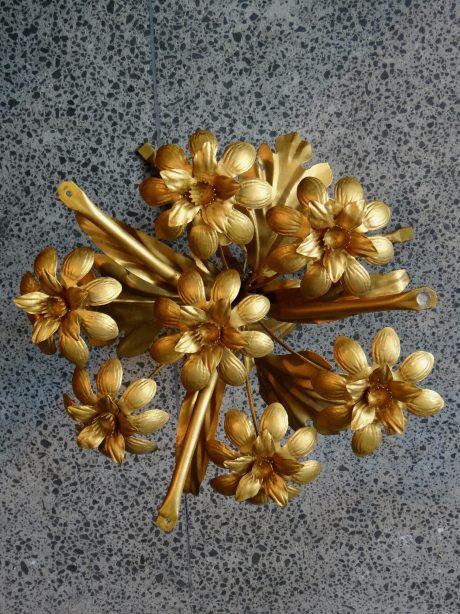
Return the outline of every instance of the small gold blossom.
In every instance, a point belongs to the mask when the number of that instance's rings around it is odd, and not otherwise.
[[[403,434],[408,419],[403,410],[417,416],[432,416],[444,407],[444,401],[437,392],[427,389],[421,389],[416,385],[431,373],[435,358],[428,352],[418,351],[409,355],[395,371],[392,370],[400,355],[400,340],[393,328],[387,327],[379,331],[374,338],[372,345],[372,363],[370,367],[365,354],[361,346],[351,338],[342,336],[337,338],[334,347],[335,360],[347,374],[341,375],[326,371],[319,373],[313,383],[315,390],[325,398],[336,402],[321,412],[315,422],[319,431],[325,434],[334,433],[349,428],[353,431],[352,446],[354,453],[359,456],[369,454],[378,449],[381,443],[381,425],[387,434]]]
[[[150,205],[159,206],[170,204],[171,208],[161,214],[156,221],[157,236],[164,239],[177,239],[189,225],[188,237],[191,250],[199,258],[208,258],[214,254],[220,244],[247,244],[253,238],[254,228],[249,217],[235,207],[254,209],[265,207],[271,203],[272,188],[265,180],[242,176],[253,167],[256,157],[256,150],[251,144],[239,141],[226,146],[219,163],[216,158],[218,144],[215,135],[206,131],[199,131],[190,136],[189,147],[192,158],[191,164],[185,153],[178,145],[171,144],[160,146],[155,159],[155,166],[161,177],[146,178],[140,186],[141,197]]]
[[[231,409],[226,413],[224,427],[227,437],[238,448],[239,452],[234,451],[226,445],[216,440],[210,440],[206,448],[212,461],[219,466],[229,469],[231,473],[219,476],[211,480],[212,487],[220,493],[229,496],[234,496],[237,501],[246,501],[263,505],[270,499],[283,508],[301,491],[293,484],[304,484],[312,481],[319,475],[321,467],[319,462],[312,460],[299,463],[299,459],[309,454],[316,445],[316,430],[310,427],[303,427],[294,432],[284,445],[280,443],[286,434],[288,427],[288,416],[281,403],[272,403],[265,408],[260,421],[260,433],[256,434],[253,426],[247,415],[237,409]]]
[[[68,395],[64,395],[64,402],[68,413],[73,419],[82,423],[77,439],[78,445],[82,448],[93,449],[97,448],[115,462],[121,464],[125,457],[125,451],[137,454],[141,454],[155,451],[158,447],[154,442],[138,437],[139,434],[144,435],[156,432],[168,421],[169,416],[164,410],[152,409],[133,415],[135,411],[150,403],[156,392],[156,383],[151,379],[139,379],[129,385],[118,400],[116,399],[122,382],[123,373],[121,363],[118,359],[112,358],[103,364],[98,371],[96,381],[97,393],[93,393],[88,372],[83,368],[76,368],[72,383],[74,392],[81,404],[76,404]]]
[[[273,351],[273,343],[268,335],[260,331],[241,329],[252,325],[264,318],[268,311],[270,304],[266,297],[254,294],[249,295],[232,308],[231,304],[238,296],[241,285],[241,278],[237,271],[230,269],[222,272],[217,276],[210,290],[210,299],[206,298],[205,290],[202,278],[197,271],[189,271],[181,275],[178,284],[178,290],[182,303],[182,307],[170,299],[161,297],[155,302],[154,313],[157,319],[166,327],[179,328],[180,332],[161,337],[152,344],[150,351],[153,358],[161,363],[173,363],[178,361],[185,355],[189,355],[182,367],[181,374],[182,383],[187,390],[199,390],[206,386],[213,371],[217,368],[221,378],[228,384],[238,386],[246,382],[247,370],[234,352],[240,352],[247,356],[254,357],[264,356]]]
[[[370,289],[371,281],[369,273],[356,259],[361,258],[372,264],[382,265],[392,261],[394,253],[392,241],[383,236],[366,236],[365,232],[383,228],[389,221],[391,211],[385,203],[378,201],[366,203],[363,197],[363,188],[356,178],[344,177],[337,182],[334,192],[334,199],[330,199],[325,186],[316,177],[306,177],[299,184],[297,192],[301,210],[276,205],[267,215],[267,221],[278,234],[296,238],[293,242],[281,245],[272,252],[269,259],[269,266],[278,273],[292,273],[308,266],[300,284],[303,295],[307,298],[317,298],[327,293],[333,283],[341,281],[348,292],[355,295],[363,294]]]
[[[37,257],[34,265],[35,277],[29,272],[23,276],[20,287],[22,295],[14,300],[15,304],[26,312],[33,323],[32,341],[46,353],[55,353],[55,333],[59,332],[59,351],[70,361],[78,365],[84,364],[88,360],[89,352],[86,344],[80,335],[80,328],[84,328],[91,342],[105,343],[118,336],[118,328],[115,320],[106,314],[95,311],[90,308],[108,304],[120,294],[122,287],[117,280],[107,277],[97,278],[91,270],[94,262],[94,251],[85,247],[75,249],[64,258],[59,275],[57,271],[58,257],[54,247],[47,247]]]

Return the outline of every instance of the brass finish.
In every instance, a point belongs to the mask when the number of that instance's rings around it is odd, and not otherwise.
[[[352,449],[360,457],[380,447],[382,425],[387,433],[403,433],[407,420],[405,413],[429,417],[442,409],[444,402],[436,392],[416,387],[430,372],[435,359],[427,352],[414,352],[395,370],[400,340],[391,328],[382,329],[374,339],[370,366],[361,347],[354,340],[340,336],[333,347],[336,361],[345,373],[335,373],[325,359],[311,351],[294,349],[284,338],[300,323],[324,323],[367,312],[398,310],[420,311],[436,306],[437,295],[430,287],[408,289],[409,273],[401,269],[383,273],[367,271],[361,261],[377,267],[394,259],[394,245],[414,239],[411,226],[376,235],[390,222],[390,207],[379,200],[365,200],[363,185],[354,177],[342,177],[328,193],[334,177],[327,162],[305,167],[312,157],[312,145],[294,132],[277,137],[274,150],[264,143],[257,149],[241,140],[230,144],[220,152],[216,135],[201,129],[188,138],[189,155],[177,144],[164,144],[156,150],[146,143],[137,152],[151,172],[140,184],[140,194],[148,205],[161,209],[154,222],[155,236],[116,220],[101,211],[75,183],[66,180],[58,188],[58,197],[76,215],[77,223],[103,253],[95,254],[87,247],[78,248],[65,257],[59,273],[57,251],[48,246],[35,259],[34,272],[23,275],[16,304],[26,312],[33,325],[32,341],[46,354],[58,350],[76,366],[72,384],[79,403],[64,395],[68,414],[79,423],[77,442],[82,448],[97,448],[118,464],[123,462],[126,451],[137,453],[153,452],[157,445],[136,435],[157,431],[169,417],[162,409],[134,413],[149,402],[157,390],[153,379],[160,370],[182,360],[181,379],[185,392],[177,417],[175,469],[156,521],[161,530],[171,531],[177,523],[183,492],[198,494],[210,461],[231,471],[210,481],[216,491],[243,501],[262,504],[271,500],[283,507],[300,492],[296,485],[316,479],[321,467],[316,461],[298,461],[316,446],[316,430],[329,435],[348,429],[353,430]],[[83,330],[93,347],[115,343],[118,357],[138,356],[148,351],[157,363],[148,369],[148,376],[131,384],[118,399],[123,370],[117,357],[102,364],[97,376],[97,392],[93,392],[85,365],[90,352],[79,331]],[[224,430],[238,452],[215,439],[227,385],[246,386],[248,405],[245,413],[235,408],[225,412]],[[249,378],[254,367],[267,406],[259,421]],[[168,245],[186,233],[190,254]],[[294,431],[283,446],[289,425]],[[276,344],[287,353],[273,353]]]

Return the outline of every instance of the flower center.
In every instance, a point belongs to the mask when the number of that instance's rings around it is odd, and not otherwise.
[[[374,385],[368,389],[367,395],[368,405],[373,406],[382,407],[388,405],[392,400],[392,395],[389,389],[385,386]]]
[[[203,343],[203,344],[207,344],[211,345],[216,343],[220,339],[221,331],[220,327],[213,323],[208,323],[201,325],[199,330]]]
[[[205,207],[209,205],[216,200],[217,196],[214,186],[206,182],[201,181],[191,187],[187,193],[186,197],[189,201],[198,206]]]
[[[67,313],[68,309],[67,305],[64,299],[57,296],[53,296],[48,300],[47,307],[47,315],[56,317],[61,318]]]
[[[265,458],[257,460],[257,471],[261,478],[264,479],[268,478],[273,472],[273,468],[272,463],[269,459]]]
[[[343,249],[347,247],[350,240],[350,236],[348,231],[339,226],[335,226],[327,230],[323,237],[323,241],[325,245],[331,249]]]

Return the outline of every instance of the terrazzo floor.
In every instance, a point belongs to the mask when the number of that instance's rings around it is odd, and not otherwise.
[[[320,0],[135,1],[0,0],[1,219],[0,372],[0,614],[183,614],[312,614],[455,614],[460,612],[459,523],[459,411],[458,156],[458,3],[448,0]],[[145,169],[133,153],[140,143],[186,142],[187,135],[199,127],[212,127],[222,143],[238,139],[272,143],[276,134],[296,130],[313,143],[316,161],[329,161],[336,177],[351,173],[361,178],[367,193],[392,205],[392,227],[413,224],[417,239],[396,249],[396,265],[410,271],[412,287],[432,285],[440,295],[438,308],[426,312],[370,314],[327,325],[300,328],[289,341],[299,348],[310,347],[330,359],[333,340],[339,334],[351,334],[367,348],[376,330],[390,324],[401,334],[403,354],[423,348],[438,358],[428,384],[445,396],[446,408],[434,418],[412,420],[404,437],[388,438],[379,453],[362,461],[351,454],[348,435],[321,439],[313,456],[324,464],[323,474],[286,510],[239,505],[215,494],[206,484],[199,499],[188,495],[176,532],[163,535],[152,522],[167,486],[173,459],[174,419],[156,437],[161,449],[152,457],[132,457],[120,468],[101,455],[77,449],[73,426],[62,406],[62,392],[69,392],[72,369],[62,358],[44,356],[31,345],[28,319],[12,305],[22,273],[30,268],[35,254],[51,242],[62,254],[88,241],[55,196],[56,184],[71,177],[110,214],[147,231],[155,218],[136,191]],[[174,412],[177,384],[174,369],[159,374],[156,405]],[[123,361],[129,377],[149,372],[149,357]],[[239,390],[227,396],[226,406],[242,405],[244,396]],[[110,350],[98,352],[98,363]]]

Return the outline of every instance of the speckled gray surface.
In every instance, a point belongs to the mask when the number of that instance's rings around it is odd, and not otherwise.
[[[1,338],[2,355],[0,420],[1,460],[1,614],[78,614],[147,613],[264,614],[274,612],[330,614],[457,613],[460,609],[459,583],[458,336],[458,81],[458,24],[455,2],[300,1],[148,2],[0,1],[2,65],[1,112]],[[397,249],[396,264],[409,269],[413,286],[428,284],[439,290],[439,308],[422,314],[400,313],[369,315],[294,333],[292,343],[331,355],[330,348],[337,333],[351,334],[368,346],[376,328],[391,324],[400,332],[404,354],[420,348],[432,351],[438,360],[429,384],[445,395],[446,409],[433,419],[413,419],[404,437],[388,439],[378,455],[362,461],[351,456],[348,437],[322,438],[312,457],[324,462],[323,473],[288,510],[254,509],[214,495],[206,485],[200,498],[188,497],[188,528],[184,512],[176,533],[164,536],[151,523],[166,487],[172,463],[173,421],[156,437],[162,449],[151,458],[132,458],[120,469],[98,454],[80,452],[73,441],[73,428],[61,405],[61,392],[68,389],[71,369],[62,359],[42,356],[28,341],[30,331],[25,316],[10,305],[21,275],[40,248],[52,241],[61,252],[85,242],[69,213],[54,198],[54,188],[63,177],[73,178],[109,212],[144,230],[150,228],[153,214],[137,197],[136,185],[143,171],[132,151],[145,139],[155,140],[158,125],[160,141],[183,141],[197,127],[213,126],[222,142],[242,137],[255,143],[272,140],[276,132],[298,130],[315,145],[315,161],[329,160],[336,176],[351,172],[362,179],[368,195],[386,200],[393,208],[393,225],[414,224],[417,240]],[[162,377],[156,405],[171,408],[177,384],[171,371]],[[147,371],[147,360],[125,361],[129,376]],[[243,396],[238,391],[227,397],[226,405],[241,404]],[[155,25],[153,42],[149,30],[150,17]],[[157,61],[152,68],[152,41]]]

